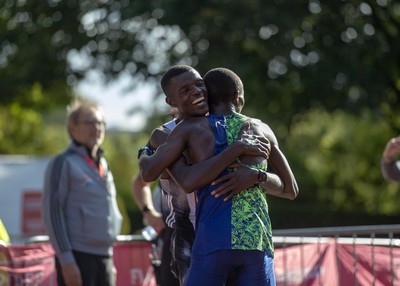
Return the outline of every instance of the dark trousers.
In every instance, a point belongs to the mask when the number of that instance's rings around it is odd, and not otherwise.
[[[109,257],[96,255],[75,251],[73,251],[74,256],[81,273],[82,281],[84,286],[116,286],[116,276],[113,270],[114,269],[113,258]],[[58,286],[66,286],[62,274],[61,266],[57,257],[56,256],[56,260],[57,282]]]
[[[179,281],[173,274],[171,270],[171,265],[172,256],[170,248],[171,234],[172,236],[173,229],[167,226],[162,231],[159,235],[156,242],[157,244],[157,249],[161,248],[161,264],[157,266],[153,265],[156,273],[157,281],[158,286],[179,286]]]

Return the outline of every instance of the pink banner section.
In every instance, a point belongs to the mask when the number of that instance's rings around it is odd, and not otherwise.
[[[30,285],[39,286],[55,285],[55,274],[54,251],[50,244],[28,244],[28,245],[0,246],[0,286],[21,286]]]
[[[54,257],[54,251],[50,244],[46,243],[39,243],[37,244],[18,245],[4,246],[0,245],[0,286],[57,286]],[[114,248],[114,260],[117,271],[117,286],[157,286],[152,265],[150,263],[151,244],[148,242],[137,241],[133,242],[115,243]]]
[[[389,285],[400,286],[400,248],[396,246],[390,247],[350,244],[337,244],[334,239],[328,243],[296,245],[282,249],[276,249],[275,254],[275,270],[277,285],[294,286],[315,286],[319,285],[330,286],[352,285],[365,286],[385,286]]]
[[[130,242],[128,243],[116,243],[114,246],[114,261],[117,272],[117,286],[157,286],[153,267],[150,263],[151,243],[147,242]]]
[[[275,270],[277,285],[294,286],[312,286],[316,285],[333,286],[351,285],[366,286],[384,286],[389,285],[400,286],[400,248],[396,246],[388,247],[368,245],[338,244],[334,239],[328,243],[305,244],[293,246],[282,249],[275,249]],[[27,285],[44,286],[57,285],[54,262],[54,251],[49,243],[39,244],[15,245],[6,247],[0,245],[0,286],[23,286]],[[153,269],[150,263],[151,243],[142,241],[130,242],[116,243],[114,247],[114,259],[117,270],[117,286],[157,286]]]

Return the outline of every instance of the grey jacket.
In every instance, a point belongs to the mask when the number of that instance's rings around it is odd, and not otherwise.
[[[116,191],[112,174],[108,167],[106,160],[102,156],[100,163],[104,170],[103,178],[96,168],[88,163],[90,161],[86,148],[71,142],[70,146],[62,153],[52,159],[49,163],[45,174],[42,210],[44,223],[52,245],[62,266],[75,261],[72,250],[98,255],[111,256],[113,244],[121,230],[122,217],[118,209],[116,198]]]

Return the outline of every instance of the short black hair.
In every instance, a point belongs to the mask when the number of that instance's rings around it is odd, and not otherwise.
[[[166,92],[170,83],[171,79],[185,72],[189,72],[194,70],[195,69],[190,66],[186,65],[178,65],[170,67],[167,71],[166,71],[162,77],[161,82],[161,86],[164,93],[168,96],[167,92]]]
[[[243,85],[241,80],[239,76],[235,73],[227,68],[222,68],[220,67],[212,69],[205,74],[203,78],[208,91],[208,99],[210,103],[216,103],[225,102],[223,103],[229,102],[234,94],[243,94]]]

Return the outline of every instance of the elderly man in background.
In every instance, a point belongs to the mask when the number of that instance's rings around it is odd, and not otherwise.
[[[103,143],[105,132],[105,125],[103,112],[97,105],[87,102],[74,102],[69,106],[67,114],[67,130],[71,141],[68,147],[50,161],[45,174],[43,204],[42,209],[45,225],[52,245],[56,253],[57,282],[59,286],[65,285],[70,286],[112,286],[116,284],[116,272],[113,262],[113,244],[121,228],[122,217],[117,206],[116,191],[112,174],[103,155],[103,150],[99,147]]]

